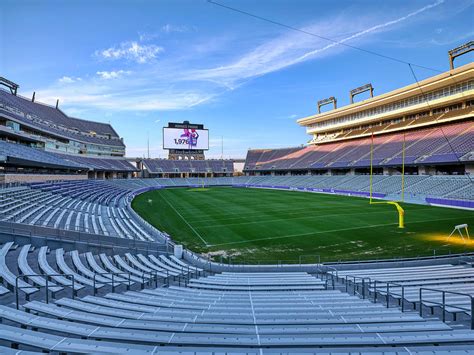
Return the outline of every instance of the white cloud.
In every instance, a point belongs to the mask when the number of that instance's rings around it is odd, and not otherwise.
[[[132,82],[122,77],[113,80],[103,80],[99,78],[89,80],[68,85],[53,85],[47,88],[36,90],[38,97],[41,97],[43,102],[53,104],[58,98],[64,107],[71,107],[75,109],[101,109],[107,111],[141,111],[174,110],[187,109],[213,99],[214,94],[204,90],[168,87],[166,83],[158,85],[151,80],[145,85],[155,85],[149,88],[143,88],[142,82],[136,83]]]
[[[79,77],[76,78],[67,76],[64,76],[57,80],[61,83],[68,84],[72,83],[83,80]]]
[[[139,41],[142,42],[146,42],[154,40],[158,38],[159,36],[159,34],[158,33],[140,32],[139,33]]]
[[[290,32],[257,47],[228,64],[206,69],[195,70],[188,73],[188,77],[197,80],[205,80],[217,83],[223,86],[231,88],[237,85],[240,81],[256,77],[280,70],[293,65],[327,55],[337,50],[342,50],[346,48],[337,43],[328,41],[302,33]],[[357,31],[339,40],[339,44],[367,36],[394,26],[433,8],[443,3],[444,0],[437,1],[395,19],[367,27],[367,21],[358,21],[354,18],[340,18],[306,27],[302,29],[311,33],[324,33],[327,38],[336,37],[340,33],[350,29]]]
[[[185,33],[187,32],[196,30],[195,26],[190,27],[182,25],[180,25],[164,24],[158,31],[154,32],[140,32],[138,33],[140,42],[149,42],[157,39],[163,36],[163,34],[178,33]]]
[[[157,58],[158,54],[164,51],[163,47],[158,46],[153,44],[147,45],[140,44],[135,41],[130,41],[126,42],[122,42],[117,46],[106,49],[96,51],[95,55],[101,58],[108,60],[116,60],[123,59],[141,64],[143,64],[152,61]]]
[[[127,75],[132,72],[125,70],[98,70],[95,75],[85,77],[82,81],[72,77],[64,77],[57,83],[36,92],[53,103],[59,98],[64,106],[79,109],[91,109],[96,108],[108,111],[131,111],[184,110],[213,100],[220,95],[236,88],[257,77],[286,68],[290,66],[326,55],[332,55],[346,49],[345,47],[300,33],[284,31],[284,34],[260,44],[242,54],[236,53],[237,47],[225,52],[234,56],[230,59],[223,59],[212,52],[207,54],[186,44],[186,51],[182,50],[183,55],[179,57],[156,59],[163,49],[154,45],[145,45],[135,42],[124,42],[117,46],[96,52],[97,56],[110,60],[124,59],[138,63],[133,67],[133,80],[128,80]],[[401,17],[376,24],[381,16],[366,16],[362,18],[355,18],[351,15],[343,15],[305,27],[308,32],[323,33],[328,37],[341,38],[341,33],[350,33],[342,37],[341,42],[364,38],[368,40],[367,36],[393,27],[440,4],[440,0]],[[219,63],[213,67],[195,70],[197,63]],[[145,66],[137,65],[157,59],[153,64]],[[288,115],[285,119],[295,119],[295,115]],[[198,52],[199,62],[194,61]]]
[[[127,75],[131,73],[131,71],[117,70],[119,71],[98,71],[96,74],[102,79],[108,80],[111,79],[116,79],[122,76]]]
[[[162,26],[161,31],[165,33],[170,33],[174,32],[183,33],[188,31],[189,29],[187,26],[179,25],[165,24],[167,25]]]

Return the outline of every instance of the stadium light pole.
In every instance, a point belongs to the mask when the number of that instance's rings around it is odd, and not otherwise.
[[[224,145],[223,140],[223,136],[221,136],[221,159],[223,159]]]
[[[149,160],[150,158],[150,152],[149,137],[149,131],[147,131],[147,156]]]

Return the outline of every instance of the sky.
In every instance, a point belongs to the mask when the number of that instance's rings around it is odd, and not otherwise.
[[[349,104],[349,90],[371,82],[377,95],[413,83],[414,79],[407,64],[368,53],[373,52],[429,68],[412,67],[420,80],[449,69],[447,51],[474,38],[474,0],[324,1],[320,0],[214,0],[221,4],[348,45],[342,45],[228,9],[205,0],[106,0],[26,0],[1,0],[0,5],[0,75],[20,84],[19,94],[30,97],[35,90],[37,101],[53,104],[59,99],[61,109],[70,116],[110,123],[124,139],[129,157],[147,156],[147,137],[149,137],[151,157],[167,157],[167,152],[162,149],[162,127],[171,122],[203,123],[210,131],[210,148],[207,158],[220,158],[223,143],[223,158],[244,158],[248,149],[298,146],[308,142],[309,137],[295,120],[316,113],[317,101],[330,96],[338,97],[338,106]],[[456,60],[457,66],[474,61],[472,52]]]

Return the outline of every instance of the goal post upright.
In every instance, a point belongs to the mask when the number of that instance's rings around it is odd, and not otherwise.
[[[388,201],[387,204],[390,204],[395,206],[397,210],[399,217],[398,227],[400,228],[404,228],[404,209],[400,206],[398,202],[392,201]]]
[[[402,173],[401,180],[401,202],[404,202],[404,198],[405,176],[405,157],[406,135],[404,131],[403,135],[402,154],[402,170],[401,175]]]
[[[372,204],[372,194],[373,186],[372,188],[373,180],[373,150],[374,138],[373,131],[371,136],[370,155],[370,175],[369,180],[370,178],[369,185],[369,203]]]
[[[405,212],[398,202],[395,201],[373,201],[373,160],[374,138],[373,132],[371,136],[370,153],[370,171],[369,194],[369,204],[388,204],[393,205],[397,209],[398,215],[398,228],[405,228],[404,221],[404,216]],[[402,158],[402,191],[401,201],[398,201],[403,203],[404,197],[404,172],[405,150],[405,133],[403,137]]]

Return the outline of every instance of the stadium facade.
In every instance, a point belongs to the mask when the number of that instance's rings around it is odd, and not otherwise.
[[[346,174],[368,174],[372,162],[374,174],[392,175],[401,173],[403,163],[406,174],[417,175],[454,174],[474,174],[474,62],[463,66],[396,90],[339,108],[335,107],[337,101],[334,97],[318,102],[318,108],[328,102],[334,105],[334,109],[299,119],[297,123],[304,127],[311,138],[307,146],[281,149],[255,149],[248,152],[244,170],[248,175],[323,174],[335,175]],[[372,91],[372,86],[367,84],[366,89]],[[351,102],[355,91],[351,90]]]
[[[4,90],[0,90],[0,183],[33,182],[55,180],[112,179],[118,178],[147,177],[196,177],[233,176],[233,162],[229,160],[178,161],[146,159],[125,159],[125,145],[123,140],[110,124],[81,119],[69,116],[59,108],[59,100],[54,107],[37,101],[35,94],[29,99],[18,94],[19,85],[5,78],[0,78],[0,85]]]

